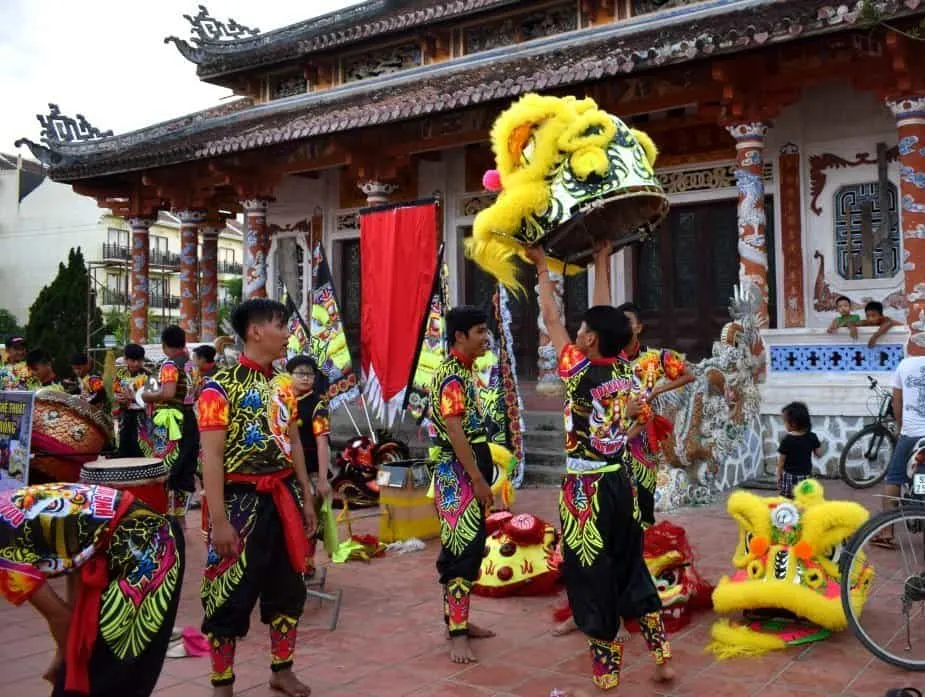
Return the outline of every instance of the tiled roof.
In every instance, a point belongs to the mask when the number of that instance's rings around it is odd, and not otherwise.
[[[194,46],[173,36],[169,39],[187,59],[198,65],[197,74],[206,81],[227,74],[296,59],[322,51],[396,32],[402,32],[432,24],[451,21],[498,6],[519,4],[520,0],[370,0],[363,3],[339,10],[276,30],[240,39],[203,41]]]
[[[442,63],[251,107],[230,114],[211,116],[194,115],[130,133],[83,143],[55,144],[55,152],[28,142],[36,155],[57,161],[51,170],[54,179],[69,181],[208,158],[311,137],[406,120],[500,100],[507,101],[527,92],[557,89],[638,71],[756,48],[801,37],[852,28],[859,17],[826,0],[711,0],[701,3],[469,56]],[[885,10],[895,18],[925,10],[925,0],[884,0]]]

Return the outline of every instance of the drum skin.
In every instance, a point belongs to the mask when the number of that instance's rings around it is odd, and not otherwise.
[[[151,458],[117,458],[86,463],[80,471],[80,482],[87,484],[97,484],[129,492],[157,513],[166,514],[168,510],[168,496],[166,486],[168,475],[168,467],[163,461]]]
[[[78,482],[82,464],[97,459],[113,440],[113,425],[109,415],[93,407],[85,399],[53,389],[42,389],[35,394],[31,443],[33,455],[29,477],[30,483],[55,482]]]

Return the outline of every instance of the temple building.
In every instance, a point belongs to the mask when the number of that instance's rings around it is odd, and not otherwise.
[[[284,286],[304,304],[309,280],[306,268],[311,241],[322,241],[331,261],[352,346],[358,347],[360,295],[358,208],[440,194],[453,302],[484,303],[493,283],[461,254],[474,217],[495,196],[482,190],[481,174],[494,163],[486,141],[494,119],[512,100],[531,91],[592,97],[604,108],[650,134],[661,150],[656,168],[673,206],[655,238],[613,256],[614,302],[632,299],[641,307],[649,345],[677,347],[695,361],[709,356],[725,322],[735,285],[746,280],[764,290],[768,301],[760,307],[767,360],[762,407],[769,419],[793,396],[802,397],[841,434],[866,413],[865,375],[890,372],[905,351],[925,352],[925,43],[914,38],[925,11],[921,0],[886,0],[842,4],[827,0],[374,0],[266,33],[201,13],[190,18],[192,37],[166,39],[194,65],[199,79],[228,88],[241,99],[130,133],[113,135],[57,111],[42,117],[43,142],[22,141],[49,166],[52,179],[67,183],[125,220],[131,236],[133,332],[145,336],[151,301],[151,226],[162,209],[177,218],[182,241],[180,322],[191,334],[207,341],[216,335],[217,239],[227,220],[240,215],[245,228],[244,295],[279,297]],[[908,329],[891,331],[872,349],[844,334],[826,335],[839,295],[849,296],[860,315],[867,300],[877,300]],[[550,379],[538,354],[536,297],[519,299],[512,312],[522,384]],[[585,272],[564,283],[563,311],[573,332],[589,299],[589,278]]]

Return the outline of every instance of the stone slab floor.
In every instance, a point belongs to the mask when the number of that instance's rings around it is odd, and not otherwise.
[[[551,638],[553,598],[487,599],[473,597],[473,621],[496,630],[497,638],[476,642],[479,664],[459,667],[448,662],[434,563],[438,547],[432,540],[425,551],[329,567],[328,588],[343,588],[344,604],[336,631],[326,630],[330,608],[310,603],[300,632],[296,666],[317,697],[547,697],[551,689],[581,687],[596,693],[589,681],[590,663],[583,639],[578,635]],[[708,613],[672,639],[678,680],[668,688],[649,683],[650,663],[638,634],[628,643],[624,682],[615,694],[633,697],[658,695],[728,697],[880,697],[890,687],[925,686],[925,674],[906,673],[873,659],[849,632],[809,647],[758,658],[718,662],[704,651],[712,618]],[[52,657],[52,641],[31,607],[16,608],[0,602],[0,694],[36,697],[50,693],[39,677]],[[697,552],[700,571],[712,582],[729,570],[737,533],[721,502],[711,507],[685,510],[665,517],[686,527]],[[254,617],[251,635],[238,645],[237,694],[248,697],[269,696],[266,631]],[[204,697],[210,694],[208,658],[167,659],[156,692],[157,697]],[[178,623],[183,626],[199,624],[198,577],[206,554],[195,511],[188,522],[188,565]],[[515,510],[535,513],[558,523],[555,488],[535,488],[520,491]],[[826,482],[827,498],[853,498],[873,509],[880,505],[874,491],[854,492],[839,482]],[[366,519],[355,530],[374,532],[377,523]],[[876,596],[866,611],[877,613]]]

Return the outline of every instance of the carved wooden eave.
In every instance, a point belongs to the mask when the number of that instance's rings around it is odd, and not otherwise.
[[[298,142],[315,141],[318,137],[404,121],[424,119],[483,105],[492,110],[529,91],[562,92],[580,85],[705,58],[731,55],[813,36],[850,31],[858,20],[857,13],[842,12],[828,0],[707,0],[700,3],[509,46],[257,106],[233,105],[226,111],[201,112],[125,134],[89,142],[53,144],[42,161],[50,164],[52,179],[65,182],[211,159]],[[883,15],[895,20],[925,12],[925,0],[883,0]]]
[[[390,34],[420,30],[428,25],[456,21],[464,17],[498,7],[518,4],[519,0],[371,0],[364,3],[338,10],[269,32],[229,39],[218,33],[212,38],[194,37],[190,42],[174,37],[165,38],[165,43],[173,43],[184,57],[198,66],[197,73],[201,79],[209,81],[256,68],[305,58],[319,52]],[[196,29],[195,18],[185,16]]]

